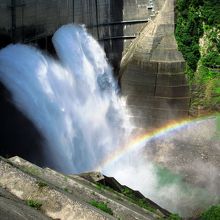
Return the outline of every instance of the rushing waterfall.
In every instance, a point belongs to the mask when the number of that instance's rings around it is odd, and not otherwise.
[[[60,61],[58,61],[46,55],[37,49],[33,47],[20,44],[11,45],[0,51],[0,79],[12,94],[15,104],[35,125],[45,138],[44,153],[49,161],[55,165],[57,169],[67,173],[70,172],[80,172],[90,170],[97,166],[104,156],[108,154],[116,148],[123,140],[124,136],[127,132],[128,125],[128,121],[125,116],[123,106],[121,101],[117,94],[117,85],[114,80],[111,67],[107,63],[105,54],[103,50],[95,40],[88,34],[83,26],[67,25],[60,28],[53,36],[53,43]]]

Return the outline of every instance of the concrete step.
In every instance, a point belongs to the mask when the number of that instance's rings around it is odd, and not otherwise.
[[[68,193],[60,189],[46,181],[45,179],[39,178],[43,172],[41,168],[37,169],[35,165],[33,167],[29,165],[25,168],[26,167],[21,168],[17,166],[18,162],[18,158],[16,158],[16,164],[4,159],[5,158],[0,158],[0,186],[20,199],[25,201],[33,205],[38,207],[45,215],[53,219],[69,220],[76,219],[114,219],[113,217],[95,208],[84,202],[79,198]]]
[[[10,193],[4,189],[0,187],[0,219],[3,220],[49,220],[50,218],[46,216],[38,210],[33,208],[29,206],[23,201],[14,196]]]
[[[122,219],[156,219],[162,217],[161,213],[156,211],[153,213],[136,205],[129,201],[126,197],[121,194],[111,192],[101,189],[94,184],[76,175],[68,176],[62,174],[48,168],[43,169],[36,166],[18,157],[10,158],[10,161],[23,169],[28,172],[29,169],[32,174],[34,169],[34,175],[52,185],[80,200],[87,204],[93,200],[106,203],[108,207],[112,209],[114,217]]]
[[[130,110],[134,109],[145,108],[142,110],[149,109],[149,111],[153,111],[156,109],[167,111],[170,111],[172,108],[172,111],[176,112],[174,111],[188,111],[189,101],[190,103],[190,97],[173,98],[165,97],[157,97],[153,96],[153,97],[148,96],[144,97],[140,97],[132,95],[130,95],[129,97],[128,95],[126,102],[129,109]],[[145,112],[148,114],[149,114],[149,112]]]
[[[171,116],[169,119],[169,115],[167,118],[153,117],[135,116],[133,115],[129,116],[129,119],[133,122],[134,126],[134,127],[139,128],[145,130],[146,130],[146,128],[150,130],[151,129],[160,128],[165,125],[163,124],[168,124],[168,123],[178,119],[181,118],[180,116],[174,116],[170,114]],[[182,115],[182,118],[184,118],[187,113],[188,112],[183,112]]]

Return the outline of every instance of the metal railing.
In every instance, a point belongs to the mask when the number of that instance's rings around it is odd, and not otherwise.
[[[146,23],[150,20],[148,19],[141,19],[137,20],[133,20],[119,21],[115,21],[104,23],[94,25],[86,26],[89,28],[97,27],[98,25],[98,27],[105,26],[120,25],[127,25],[131,24],[129,25],[133,24]]]
[[[123,40],[129,39],[127,40],[131,39],[135,39],[136,37],[136,35],[129,35],[131,36],[127,35],[129,36],[116,36],[104,37],[98,40],[101,41],[116,40],[122,39]]]

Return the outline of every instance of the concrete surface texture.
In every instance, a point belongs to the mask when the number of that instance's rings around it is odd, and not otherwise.
[[[25,202],[24,202],[20,200],[4,189],[0,187],[0,219],[3,220],[27,220],[25,219],[32,220],[48,220],[51,218],[49,218],[40,212],[26,205]]]
[[[159,126],[167,121],[182,117],[186,117],[188,115],[189,97],[189,88],[185,77],[184,70],[185,62],[181,54],[178,50],[174,35],[174,0],[166,0],[155,19],[149,22],[138,36],[127,49],[124,53],[121,63],[120,72],[122,94],[127,97],[127,101],[130,108],[130,115],[137,127],[148,128],[152,126]]]
[[[26,216],[30,216],[30,220],[35,215],[37,220],[42,214],[46,220],[48,216],[53,219],[119,219],[147,219],[151,220],[160,218],[166,216],[168,212],[166,210],[163,215],[163,209],[154,205],[154,211],[151,211],[144,209],[133,203],[124,195],[113,190],[99,189],[93,180],[92,182],[77,175],[68,176],[57,172],[48,168],[43,169],[33,164],[18,157],[14,157],[8,160],[0,157],[0,194],[4,195],[0,201],[0,215],[9,216],[16,216],[14,209],[6,211],[5,202],[7,199],[8,208],[14,206],[24,217],[19,219],[25,219]],[[90,205],[91,200],[99,202],[104,202],[112,211],[114,215],[110,215]],[[37,201],[40,205],[37,210],[29,211],[30,207],[26,205],[27,201]],[[97,174],[98,173],[94,173],[93,176]],[[27,211],[26,215],[23,213]]]

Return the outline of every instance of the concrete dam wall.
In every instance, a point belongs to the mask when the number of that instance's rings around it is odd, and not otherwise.
[[[127,98],[128,104],[131,110],[131,118],[135,119],[137,127],[147,127],[156,126],[172,119],[187,116],[188,112],[189,99],[189,91],[184,72],[184,59],[178,50],[174,36],[174,0],[67,0],[1,0],[0,3],[0,48],[5,46],[11,42],[21,42],[34,44],[54,54],[54,49],[51,41],[51,37],[56,30],[62,25],[74,22],[74,23],[85,24],[90,33],[98,40],[105,50],[108,58],[115,70],[119,75],[122,92]]]
[[[166,0],[161,10],[155,19],[147,24],[140,34],[129,47],[124,54],[121,64],[121,71],[120,75],[121,79],[121,86],[123,95],[127,96],[127,101],[131,111],[131,116],[136,124],[137,127],[143,127],[160,126],[165,122],[188,116],[187,115],[190,101],[189,88],[184,72],[185,62],[180,52],[178,51],[176,41],[174,35],[174,30],[175,26],[174,21],[174,0]]]
[[[0,0],[0,11],[1,15],[0,24],[0,36],[7,36],[14,42],[29,42],[36,43],[43,49],[51,50],[50,36],[62,25],[74,22],[74,23],[85,24],[91,34],[103,45],[108,57],[116,70],[118,71],[122,53],[124,50],[139,33],[142,27],[155,12],[159,10],[164,0],[159,0],[153,1],[154,6],[150,8],[150,0],[138,0],[136,1],[130,0],[51,0]]]

